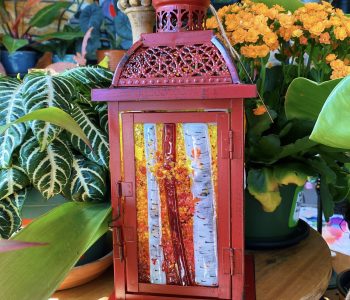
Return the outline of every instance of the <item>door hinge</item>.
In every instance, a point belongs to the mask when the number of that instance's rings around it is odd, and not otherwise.
[[[125,182],[119,181],[117,184],[117,189],[118,197],[124,197],[122,196],[128,197],[132,197],[133,195],[133,186],[131,182]]]
[[[234,134],[232,130],[229,130],[229,159],[233,160],[231,159],[233,159],[234,147],[234,143],[233,138]]]

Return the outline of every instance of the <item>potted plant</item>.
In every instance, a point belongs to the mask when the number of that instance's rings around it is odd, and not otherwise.
[[[224,27],[229,42],[241,56],[237,66],[241,79],[248,82],[254,81],[258,86],[260,98],[246,101],[246,169],[247,175],[246,210],[246,240],[250,246],[273,245],[283,245],[305,233],[295,212],[298,191],[304,184],[308,176],[321,177],[321,187],[320,191],[324,214],[326,218],[332,215],[335,202],[347,199],[349,188],[349,173],[344,164],[350,160],[342,149],[323,146],[309,139],[315,122],[325,100],[344,74],[345,62],[349,49],[350,32],[345,30],[344,24],[349,24],[350,19],[339,10],[335,10],[329,3],[310,3],[303,6],[300,2],[294,1],[287,2],[292,13],[278,5],[273,5],[276,1],[263,1],[271,5],[244,0],[242,3],[224,7],[218,11],[218,16]],[[207,20],[207,26],[220,32],[215,17]],[[309,105],[308,110],[302,109]]]
[[[106,55],[109,60],[109,66],[110,70],[114,71],[118,62],[124,54],[126,49],[128,49],[131,45],[131,29],[127,17],[122,13],[115,10],[114,6],[111,6],[110,11],[111,12],[109,16],[105,15],[102,7],[95,3],[89,5],[82,10],[79,17],[79,23],[83,32],[85,32],[92,27],[94,28],[87,46],[87,56],[89,59],[96,57],[99,63]]]
[[[55,109],[50,115],[61,119],[59,112],[66,113],[86,135],[85,141],[78,136],[71,133],[71,125],[64,121],[55,125],[42,120],[34,120],[28,123],[21,123],[13,125],[0,136],[0,192],[1,214],[0,234],[2,238],[8,238],[18,231],[21,225],[21,211],[29,196],[33,206],[33,198],[38,196],[33,193],[33,188],[40,193],[40,197],[46,200],[61,197],[61,200],[78,202],[95,203],[105,217],[109,209],[108,182],[108,170],[109,150],[107,128],[107,116],[106,105],[91,103],[90,98],[90,88],[109,86],[112,78],[112,73],[102,68],[87,67],[69,70],[60,75],[53,75],[41,73],[31,73],[25,76],[23,81],[14,78],[0,77],[1,102],[2,114],[0,122],[2,126],[21,117],[39,113],[41,109]],[[34,221],[19,233],[20,236],[29,227],[29,232]],[[45,205],[45,201],[39,200],[39,206]],[[96,219],[97,225],[104,220]],[[91,141],[90,145],[86,143],[87,139]],[[97,249],[104,253],[105,249]],[[84,209],[79,204],[78,209]],[[91,210],[91,205],[86,208]],[[50,219],[51,210],[48,214]]]
[[[62,11],[68,8],[71,4],[68,2],[59,2],[48,5],[39,10],[30,18],[27,24],[25,19],[33,8],[41,2],[41,0],[27,0],[21,8],[19,2],[15,2],[15,15],[13,18],[5,6],[5,1],[0,1],[0,18],[3,25],[4,34],[2,34],[0,41],[4,49],[1,52],[1,60],[5,68],[8,75],[15,76],[19,73],[22,77],[27,71],[27,70],[34,67],[39,57],[38,52],[31,50],[45,41],[52,39],[68,41],[82,35],[81,33],[75,34],[64,32],[58,32],[37,36],[32,34],[33,29],[40,29],[47,26],[60,17]]]

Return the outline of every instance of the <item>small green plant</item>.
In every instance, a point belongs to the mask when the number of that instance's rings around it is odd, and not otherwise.
[[[43,28],[49,25],[61,16],[61,13],[71,5],[71,3],[61,1],[46,6],[39,10],[34,16],[30,18],[29,22],[25,22],[25,18],[33,8],[41,2],[41,0],[27,0],[22,7],[19,7],[19,1],[14,2],[15,4],[15,15],[14,17],[7,11],[4,0],[0,0],[0,19],[4,33],[1,37],[0,43],[6,48],[9,53],[12,53],[22,48],[34,45],[40,44],[50,39],[58,39],[68,41],[84,35],[80,32],[76,33],[58,32],[39,36],[35,36],[31,33],[34,28]]]

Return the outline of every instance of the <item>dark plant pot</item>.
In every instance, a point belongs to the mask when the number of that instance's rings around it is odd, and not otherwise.
[[[19,73],[21,77],[28,73],[28,69],[34,68],[39,58],[38,52],[32,51],[17,51],[11,54],[5,50],[1,50],[1,61],[6,71],[7,75],[12,76],[17,76]]]
[[[77,63],[74,58],[75,56],[75,54],[67,54],[62,57],[59,56],[55,54],[56,55],[53,55],[52,59],[52,63],[63,62],[67,62],[76,64]]]
[[[298,242],[302,239],[307,236],[309,227],[306,223],[300,220],[298,221],[294,219],[295,204],[297,199],[296,185],[280,186],[280,192],[282,199],[281,203],[275,211],[271,213],[263,211],[261,204],[246,190],[245,195],[245,233],[246,247],[252,249],[262,249],[284,247],[292,245]]]
[[[342,272],[337,276],[337,288],[340,294],[340,300],[345,299],[345,298],[347,294],[350,290],[350,269]]]

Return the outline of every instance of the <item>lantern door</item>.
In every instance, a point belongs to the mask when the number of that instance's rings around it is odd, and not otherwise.
[[[232,252],[230,242],[230,209],[229,112],[178,112],[176,113],[122,113],[124,187],[128,189],[125,197],[123,234],[125,246],[126,280],[126,293],[137,293],[159,295],[171,295],[201,298],[231,299]]]

